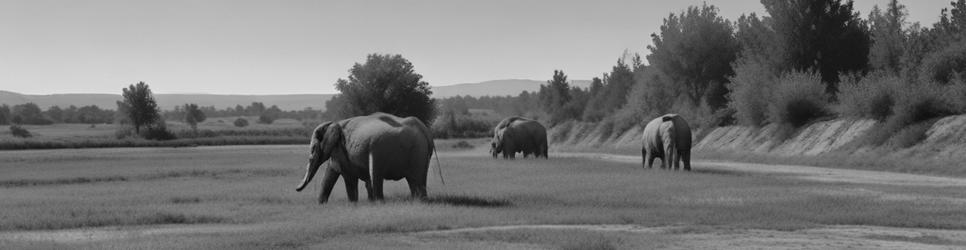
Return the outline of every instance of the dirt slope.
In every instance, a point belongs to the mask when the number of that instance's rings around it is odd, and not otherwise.
[[[696,131],[695,135],[702,135],[695,143],[694,149],[698,151],[707,150],[716,151],[737,151],[787,156],[805,155],[812,156],[830,153],[848,153],[876,151],[883,152],[902,157],[939,158],[966,158],[966,114],[941,118],[930,127],[921,141],[908,148],[897,148],[890,145],[874,148],[848,146],[855,143],[882,123],[872,120],[838,119],[834,120],[815,122],[793,131],[786,131],[775,125],[769,125],[759,128],[744,126],[734,126],[718,127],[708,131]],[[642,127],[633,127],[625,131],[612,131],[604,124],[570,122],[554,127],[550,129],[551,142],[558,147],[597,148],[601,147],[622,148],[640,148]]]

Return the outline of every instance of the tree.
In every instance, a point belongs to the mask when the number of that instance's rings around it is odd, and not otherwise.
[[[540,100],[541,106],[551,117],[551,125],[567,119],[576,117],[567,117],[566,112],[567,105],[571,100],[571,90],[566,76],[562,70],[555,70],[552,79],[547,81],[547,85],[541,85],[538,95]]]
[[[12,122],[19,124],[42,125],[48,125],[52,123],[50,120],[44,117],[40,108],[34,103],[30,102],[28,103],[16,105],[12,107]]]
[[[130,121],[135,128],[135,133],[140,134],[140,128],[151,124],[159,120],[160,117],[158,108],[149,86],[142,81],[135,85],[131,85],[127,88],[122,90],[123,101],[128,110],[127,111],[127,115]]]
[[[818,70],[830,94],[836,92],[839,73],[847,72],[864,72],[868,66],[870,42],[869,32],[865,22],[859,18],[858,13],[853,11],[853,4],[851,0],[816,0],[761,0],[766,10],[771,15],[770,28],[777,33],[777,41],[782,59],[781,72]]]
[[[658,71],[671,85],[674,96],[685,96],[693,107],[700,106],[702,100],[714,109],[724,107],[726,103],[726,90],[723,86],[727,81],[727,77],[733,74],[731,64],[737,57],[740,47],[733,34],[733,28],[731,23],[718,15],[718,9],[712,5],[705,4],[700,7],[692,6],[680,14],[670,14],[664,21],[659,34],[652,34],[653,45],[647,46],[651,53],[647,58],[651,64],[652,70]]]
[[[335,86],[341,93],[333,97],[326,105],[327,109],[325,117],[336,118],[344,118],[370,114],[376,112],[383,112],[402,117],[415,116],[426,124],[431,124],[436,115],[436,100],[431,98],[432,92],[428,83],[422,80],[422,75],[415,73],[413,64],[400,55],[382,54],[370,54],[364,64],[356,63],[349,71],[348,79],[340,79],[336,82]]]
[[[898,0],[891,0],[888,5],[885,12],[881,12],[878,6],[874,6],[868,18],[871,30],[872,43],[869,54],[869,61],[870,67],[874,70],[881,70],[889,72],[898,73],[901,67],[900,61],[903,56],[907,36],[906,32],[903,28],[906,22],[907,11],[905,6],[898,3]]]
[[[49,118],[55,123],[60,123],[64,122],[63,111],[60,107],[56,106],[52,106],[47,110],[46,115]]]
[[[10,124],[11,116],[11,111],[9,106],[5,104],[1,105],[0,106],[0,125],[6,125]]]
[[[184,104],[182,109],[184,113],[184,121],[191,126],[192,130],[197,130],[197,124],[206,120],[206,116],[204,112],[199,109],[198,105],[194,104]]]

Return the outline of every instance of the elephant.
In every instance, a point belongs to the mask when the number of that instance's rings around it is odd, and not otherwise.
[[[690,158],[692,143],[692,133],[689,125],[681,116],[674,114],[667,114],[649,121],[643,131],[643,140],[642,153],[643,163],[645,168],[651,168],[655,158],[662,158],[661,169],[667,168],[680,169],[679,163],[683,161],[684,170],[691,171]]]
[[[524,157],[532,155],[538,158],[541,157],[548,158],[548,145],[546,128],[538,122],[530,119],[519,117],[509,117],[500,122],[494,129],[494,135],[491,141],[491,147],[490,152],[495,159],[502,152],[504,158],[513,159],[517,152],[522,152]]]
[[[348,200],[355,203],[358,199],[358,180],[364,181],[370,201],[384,200],[383,181],[406,179],[413,198],[427,198],[426,184],[430,158],[435,149],[432,133],[425,124],[415,117],[401,118],[390,114],[375,113],[367,116],[359,116],[337,121],[324,122],[313,131],[310,147],[310,155],[305,176],[295,190],[300,192],[307,186],[323,163],[328,162],[322,182],[322,190],[317,200],[321,204],[326,203],[334,185],[340,175],[344,178]]]

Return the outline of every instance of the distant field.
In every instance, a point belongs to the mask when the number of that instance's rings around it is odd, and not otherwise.
[[[365,248],[548,248],[573,249],[710,248],[729,246],[738,248],[808,246],[815,248],[907,248],[966,246],[966,190],[961,187],[906,186],[808,181],[782,175],[727,171],[697,165],[693,173],[640,169],[640,165],[578,157],[554,157],[548,160],[521,159],[510,161],[492,159],[486,155],[485,140],[470,140],[476,149],[454,149],[459,140],[438,141],[445,185],[441,185],[434,163],[429,182],[430,200],[423,202],[409,201],[405,182],[388,182],[386,203],[347,203],[342,184],[337,184],[329,204],[317,205],[318,179],[303,193],[293,191],[303,173],[308,149],[303,146],[238,146],[182,148],[134,148],[0,151],[0,233],[0,248],[155,248],[250,249],[306,247],[336,249]]]
[[[0,127],[0,150],[9,149],[89,148],[110,147],[168,147],[202,145],[298,144],[302,143],[307,141],[307,132],[313,124],[305,124],[293,119],[279,119],[270,124],[263,124],[257,123],[258,117],[215,117],[206,120],[198,125],[199,134],[194,134],[189,126],[181,122],[173,121],[167,121],[168,130],[179,136],[179,140],[169,141],[152,141],[135,138],[118,139],[116,133],[119,125],[113,124],[64,124],[42,125],[26,125],[22,126],[33,135],[29,138],[22,138],[14,137],[6,126]],[[249,120],[249,125],[245,127],[237,127],[232,123],[239,118]]]

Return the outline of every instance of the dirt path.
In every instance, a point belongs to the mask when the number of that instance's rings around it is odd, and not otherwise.
[[[692,163],[694,169],[707,169],[765,174],[787,175],[795,178],[826,182],[840,182],[866,184],[899,185],[924,186],[966,186],[966,178],[941,177],[878,171],[843,169],[817,167],[794,165],[781,165],[746,163],[722,161],[696,161]],[[627,163],[641,164],[641,158],[636,156],[595,153],[569,153],[559,152],[554,154],[559,157],[580,157]]]
[[[933,249],[952,249],[966,247],[966,230],[942,230],[865,226],[832,226],[809,229],[788,231],[751,229],[705,228],[691,228],[680,226],[656,227],[645,227],[637,225],[512,225],[427,231],[409,234],[408,236],[419,239],[426,245],[431,246],[433,241],[451,240],[463,238],[472,238],[482,235],[497,233],[550,233],[564,231],[581,231],[605,233],[620,239],[616,241],[621,248],[706,249],[738,248],[743,249]],[[408,240],[412,243],[421,241]]]

